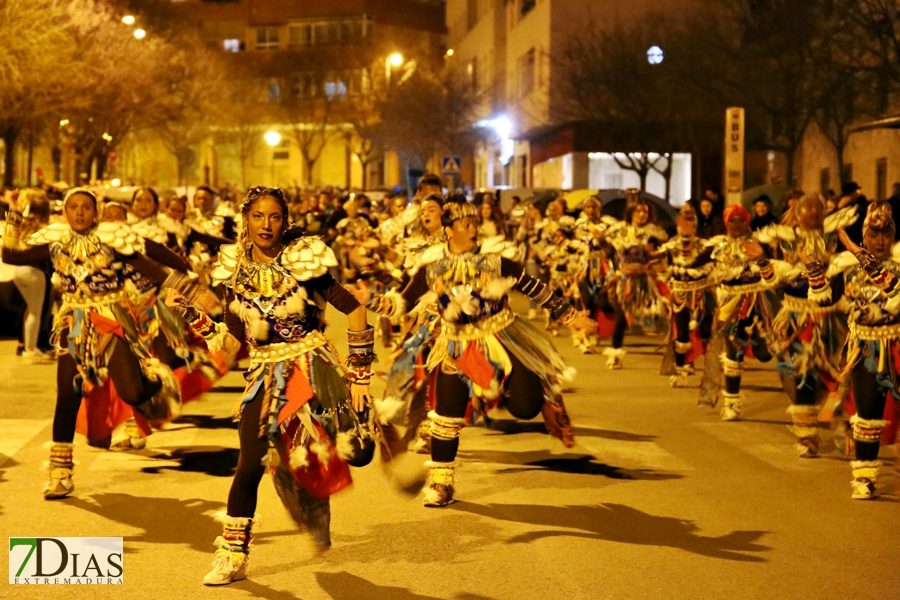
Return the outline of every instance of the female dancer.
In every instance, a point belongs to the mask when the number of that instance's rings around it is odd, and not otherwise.
[[[832,260],[837,248],[836,228],[856,221],[855,207],[842,209],[825,219],[825,202],[819,194],[805,194],[778,225],[770,225],[757,233],[758,242],[777,246],[784,261],[775,261],[776,272],[782,282],[784,294],[781,307],[772,325],[779,338],[779,350],[786,352],[791,361],[781,363],[791,385],[788,390],[791,398],[792,431],[797,437],[796,449],[800,457],[814,457],[818,455],[818,397],[836,390],[841,370],[841,355],[847,332],[844,315],[838,310],[838,302],[843,294],[843,272],[853,265]],[[804,263],[815,263],[820,269],[809,273]],[[816,285],[810,285],[810,277]]]
[[[60,354],[57,371],[57,396],[48,482],[43,497],[50,499],[65,497],[73,491],[73,440],[80,407],[84,404],[88,425],[86,435],[93,439],[102,439],[134,415],[142,432],[149,433],[148,422],[168,418],[180,403],[178,387],[170,369],[150,356],[140,339],[139,329],[125,284],[129,267],[169,286],[174,286],[208,304],[208,298],[200,298],[198,287],[178,272],[169,275],[147,257],[168,263],[170,253],[156,245],[147,245],[145,257],[143,240],[122,223],[97,223],[97,198],[86,187],[69,190],[64,201],[65,223],[53,224],[29,237],[30,248],[19,249],[21,216],[14,196],[10,206],[2,253],[4,263],[21,265],[51,260],[63,287],[62,306],[55,316],[54,341]]]
[[[249,381],[240,408],[240,457],[228,499],[227,514],[220,515],[224,525],[212,569],[203,580],[206,585],[222,585],[244,578],[257,502],[258,486],[265,470],[263,460],[267,455],[277,492],[295,520],[311,532],[321,550],[330,546],[330,495],[351,484],[347,461],[358,466],[369,462],[375,446],[368,428],[359,415],[366,412],[370,366],[374,359],[374,329],[367,325],[364,307],[328,273],[338,263],[332,251],[318,238],[304,237],[301,230],[288,231],[288,207],[280,189],[253,187],[240,207],[243,225],[236,244],[222,246],[210,276],[215,284],[225,286],[228,306],[224,324],[217,324],[173,294],[167,299],[208,342],[211,350],[222,348],[234,356],[245,340],[250,350],[250,366],[244,377]],[[348,316],[349,366],[345,372],[333,347],[324,336],[324,310],[327,302]]]
[[[448,242],[424,250],[411,282],[402,294],[406,307],[436,296],[440,327],[425,367],[435,373],[436,409],[431,412],[432,434],[430,472],[425,491],[424,506],[443,507],[453,500],[459,434],[467,419],[502,403],[514,417],[529,420],[542,413],[549,432],[568,448],[575,444],[572,428],[562,400],[560,380],[568,369],[548,338],[528,323],[518,318],[509,307],[508,291],[514,287],[549,310],[553,318],[570,327],[583,327],[588,318],[569,307],[546,286],[524,273],[521,266],[505,257],[515,247],[498,239],[478,244],[477,209],[467,202],[450,200],[444,208],[443,221]],[[380,314],[389,314],[397,308],[392,298],[385,296],[373,300],[370,304]]]
[[[838,230],[841,241],[855,256],[859,265],[847,274],[845,281],[845,296],[850,305],[848,338],[843,376],[849,377],[857,412],[851,419],[852,435],[855,442],[855,460],[851,464],[853,478],[851,485],[853,499],[870,499],[874,496],[881,463],[878,459],[882,431],[889,423],[883,419],[887,394],[900,398],[898,389],[897,358],[900,354],[900,264],[892,256],[895,234],[895,224],[888,203],[870,203],[863,227],[863,249],[852,242],[843,229]],[[811,289],[823,289],[827,284],[820,275],[824,266],[808,257],[807,267]]]
[[[625,332],[630,322],[642,323],[648,319],[658,319],[665,314],[665,301],[658,288],[651,259],[651,252],[668,239],[667,234],[652,222],[652,209],[638,194],[637,189],[630,189],[627,193],[627,205],[623,220],[607,230],[604,238],[616,251],[616,270],[610,282],[610,299],[614,305],[616,318],[611,348],[607,348],[604,353],[608,357],[607,366],[611,369],[622,369],[625,352],[623,348]]]
[[[602,215],[602,205],[599,197],[594,196],[585,201],[582,212],[575,224],[575,236],[586,245],[586,253],[584,257],[582,269],[575,275],[579,285],[580,306],[597,322],[589,329],[576,331],[573,337],[573,343],[585,354],[593,352],[598,343],[599,325],[606,311],[611,311],[606,290],[606,280],[614,268],[607,252],[608,248],[602,239],[607,229],[617,222],[614,218]]]
[[[669,267],[666,278],[670,288],[671,316],[671,355],[668,351],[662,369],[663,374],[671,374],[670,383],[673,387],[686,387],[689,376],[693,373],[693,359],[703,354],[703,344],[700,336],[701,324],[709,326],[716,302],[709,289],[712,284],[710,275],[715,265],[711,258],[713,244],[696,236],[698,219],[694,209],[688,204],[680,210],[677,221],[678,235],[660,247],[660,253],[666,256]],[[674,366],[671,366],[670,356],[674,357]]]
[[[721,414],[722,420],[738,420],[742,407],[740,389],[743,359],[747,350],[751,347],[756,358],[763,362],[771,360],[770,348],[777,348],[777,343],[772,324],[774,313],[769,293],[777,281],[774,268],[761,247],[750,235],[750,214],[741,205],[734,205],[726,208],[723,215],[728,234],[717,242],[711,257],[717,263],[713,277],[720,282],[717,289],[718,306],[714,320],[712,340],[707,351],[698,404],[712,406],[717,404],[723,376],[725,385]]]

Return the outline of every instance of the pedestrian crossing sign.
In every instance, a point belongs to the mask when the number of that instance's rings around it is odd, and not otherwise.
[[[457,174],[461,173],[461,157],[457,156],[444,156],[442,162],[442,174],[446,175]]]

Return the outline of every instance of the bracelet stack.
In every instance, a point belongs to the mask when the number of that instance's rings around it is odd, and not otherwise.
[[[192,308],[188,308],[184,313],[184,317],[193,330],[199,335],[208,341],[214,337],[217,333],[216,323],[211,320],[207,315]]]
[[[828,285],[825,270],[821,262],[813,262],[806,265],[807,271],[807,277],[811,289],[817,291],[825,289]]]
[[[375,329],[370,326],[361,331],[348,331],[348,344],[347,371],[350,382],[356,384],[367,385],[371,378],[371,366],[375,361],[374,345]]]
[[[3,236],[3,245],[10,248],[14,248],[18,245],[23,217],[22,213],[11,210],[7,212],[6,220],[6,224]]]

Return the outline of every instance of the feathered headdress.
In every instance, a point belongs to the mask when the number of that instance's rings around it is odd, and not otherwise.
[[[886,202],[872,202],[868,207],[863,226],[863,234],[870,230],[895,232],[895,224],[890,205]]]
[[[453,201],[451,200],[444,205],[443,221],[448,225],[454,222],[467,217],[477,218],[478,214],[478,210],[474,205],[468,202]]]

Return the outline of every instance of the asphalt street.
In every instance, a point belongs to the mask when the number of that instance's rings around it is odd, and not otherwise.
[[[579,374],[567,401],[579,444],[569,451],[546,434],[539,419],[524,424],[501,418],[494,429],[471,427],[462,432],[457,503],[442,509],[425,509],[413,488],[424,472],[425,455],[407,454],[389,472],[377,463],[353,471],[354,486],[332,498],[332,550],[320,555],[295,527],[266,476],[260,488],[261,525],[253,542],[248,579],[224,588],[204,588],[200,581],[209,568],[219,527],[212,516],[224,506],[237,457],[237,433],[229,414],[242,389],[241,373],[232,371],[205,399],[188,405],[181,420],[151,437],[145,451],[122,453],[97,450],[76,439],[76,494],[62,502],[41,499],[54,399],[55,365],[27,365],[14,356],[14,342],[0,342],[0,528],[5,536],[122,536],[125,542],[123,586],[0,586],[0,598],[117,598],[166,600],[172,598],[347,600],[470,600],[643,598],[828,599],[900,599],[900,521],[897,482],[889,463],[883,468],[878,498],[870,503],[850,500],[850,466],[831,443],[828,429],[821,459],[796,459],[785,397],[771,366],[749,361],[745,377],[746,407],[742,422],[722,422],[713,410],[696,408],[696,389],[672,389],[659,374],[659,336],[630,337],[623,371],[607,371],[604,356],[579,354],[564,335],[558,346]],[[343,327],[343,318],[335,317],[333,336]],[[892,460],[892,448],[884,448],[882,458]]]

